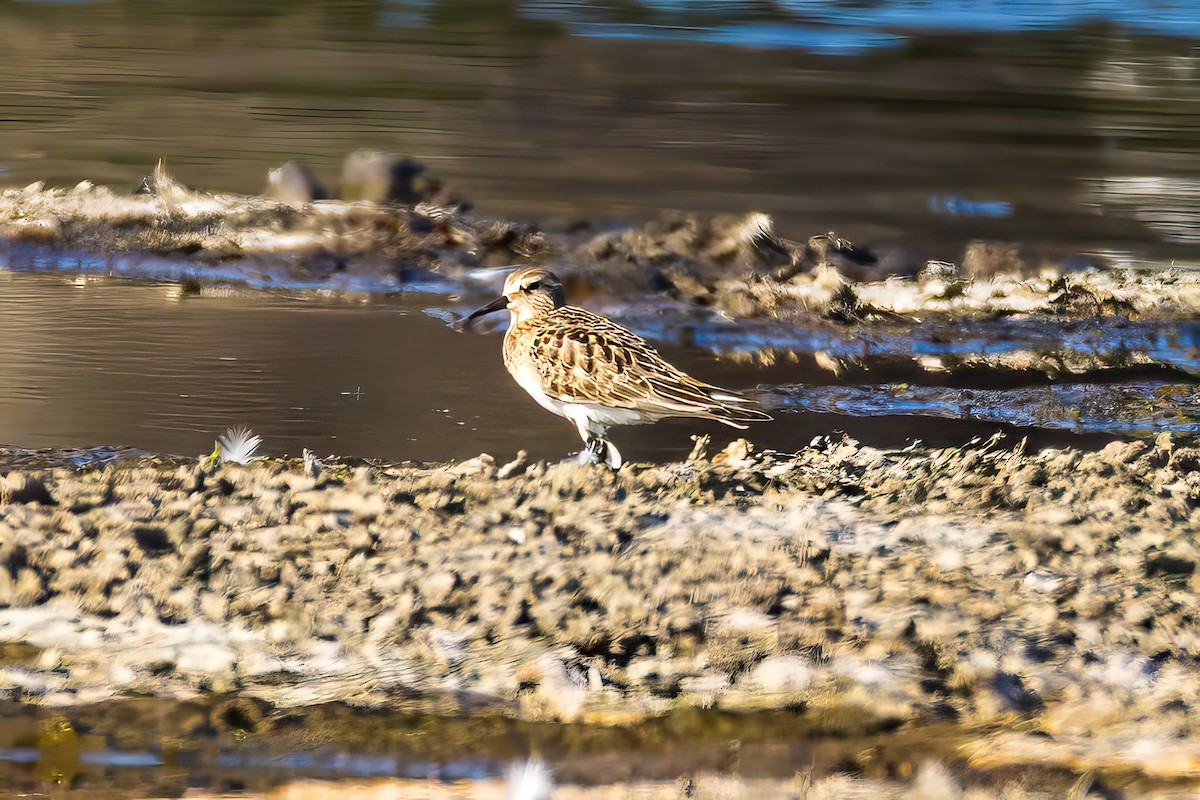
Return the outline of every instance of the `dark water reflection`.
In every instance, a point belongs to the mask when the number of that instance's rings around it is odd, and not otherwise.
[[[227,427],[247,424],[264,437],[266,453],[298,455],[302,449],[360,457],[441,461],[473,457],[483,450],[503,459],[524,448],[537,458],[559,458],[580,447],[573,427],[535,405],[502,368],[499,336],[458,334],[423,310],[432,303],[429,295],[360,295],[354,300],[262,293],[251,296],[182,296],[179,285],[74,278],[63,274],[0,272],[0,443],[29,449],[115,445],[189,456],[211,451],[215,437]],[[911,416],[912,408],[896,399],[892,415],[884,419],[835,413],[786,413],[750,433],[759,444],[786,451],[799,449],[816,436],[845,431],[871,445],[900,447],[917,438],[933,445],[954,445],[1001,430],[1042,443],[1103,444],[1110,437],[1054,433],[970,420],[934,420]],[[733,388],[751,388],[764,381],[826,383],[836,379],[810,364],[779,365],[767,371],[721,359],[696,349],[663,344],[663,353],[692,373]],[[661,460],[686,456],[692,434],[710,433],[719,446],[739,433],[718,424],[678,420],[616,432],[615,440],[627,458]],[[889,413],[875,405],[863,414]]]
[[[0,5],[0,182],[91,180],[133,187],[159,154],[191,184],[247,191],[261,190],[266,169],[290,158],[303,159],[331,183],[347,150],[368,146],[416,155],[489,213],[519,217],[649,217],[666,208],[719,212],[768,211],[795,237],[832,228],[857,241],[913,248],[920,255],[956,260],[970,237],[1031,241],[1053,257],[1100,251],[1125,259],[1194,260],[1200,192],[1197,128],[1199,11],[1191,4],[1106,0],[1083,2],[741,2],[686,3],[480,2],[211,2],[117,0],[103,3],[27,3]]]
[[[0,703],[0,791],[20,796],[78,798],[191,797],[309,798],[350,797],[460,797],[535,800],[549,795],[523,793],[515,788],[512,768],[532,756],[551,769],[560,789],[553,797],[578,798],[642,797],[651,800],[689,796],[678,791],[691,775],[701,784],[723,774],[725,792],[695,794],[701,797],[795,798],[803,776],[818,780],[847,772],[862,780],[853,796],[896,796],[919,763],[927,759],[947,759],[957,777],[991,798],[1018,770],[970,768],[957,748],[980,737],[946,723],[887,732],[867,727],[850,711],[741,714],[718,711],[685,710],[639,724],[607,726],[515,722],[496,717],[457,718],[365,711],[332,705],[288,712],[263,711],[254,702],[223,699],[179,701],[132,699],[63,710]],[[1062,796],[1076,776],[1048,763],[1019,770],[1023,785],[1048,792],[1031,797]],[[370,777],[375,783],[350,783]]]

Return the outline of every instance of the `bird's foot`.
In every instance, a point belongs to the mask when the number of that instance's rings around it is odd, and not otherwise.
[[[560,463],[565,464],[586,465],[600,463],[595,451],[590,445],[586,445],[585,448],[577,452],[573,451],[569,453]]]
[[[595,463],[605,465],[615,470],[620,468],[623,462],[620,453],[612,443],[600,438],[592,438],[587,440],[585,447],[577,456],[576,463],[581,464]]]

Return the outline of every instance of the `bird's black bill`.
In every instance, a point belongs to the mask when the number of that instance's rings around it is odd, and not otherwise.
[[[464,319],[462,323],[462,329],[467,330],[471,328],[474,320],[479,317],[502,310],[506,309],[508,305],[508,298],[504,296],[500,296],[486,305],[476,310]]]

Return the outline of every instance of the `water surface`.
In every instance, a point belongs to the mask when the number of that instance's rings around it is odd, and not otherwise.
[[[179,285],[59,273],[0,271],[0,444],[25,448],[68,448],[117,445],[187,457],[209,452],[217,435],[229,427],[248,425],[265,439],[264,453],[298,455],[301,451],[392,460],[462,460],[486,451],[503,460],[523,448],[536,458],[560,459],[580,446],[572,425],[538,407],[513,381],[502,365],[499,333],[459,333],[445,323],[471,306],[425,293],[323,295],[316,293],[206,291],[191,295]],[[881,448],[904,446],[916,438],[932,446],[954,446],[1001,431],[1013,442],[1028,436],[1033,445],[1101,446],[1117,435],[1196,430],[1196,390],[1177,375],[1101,384],[1062,381],[1056,388],[1033,376],[1034,386],[998,382],[987,374],[925,375],[911,364],[929,348],[916,332],[907,342],[909,368],[891,384],[870,383],[888,370],[839,377],[815,364],[811,350],[827,347],[830,335],[852,345],[855,332],[793,329],[791,343],[808,356],[764,365],[715,354],[702,326],[698,333],[636,317],[627,321],[652,338],[666,357],[701,379],[752,392],[776,415],[775,421],[754,426],[747,434],[758,445],[784,451],[799,450],[817,436],[847,434]],[[716,447],[743,433],[714,423],[670,419],[653,426],[615,429],[614,440],[628,459],[669,460],[687,455],[694,435],[710,434]],[[1157,329],[1151,338],[1175,358],[1200,363],[1186,324],[1175,331]],[[961,344],[950,338],[938,345],[947,353]],[[894,333],[891,349],[899,350],[903,337]],[[914,373],[926,387],[909,389]]]
[[[193,3],[176,0],[120,0],[90,3],[17,3],[0,6],[0,182],[19,186],[38,179],[71,186],[83,178],[133,188],[159,155],[191,185],[256,193],[268,168],[295,157],[333,185],[346,151],[365,146],[414,155],[489,214],[519,218],[574,217],[645,219],[668,207],[700,212],[775,213],[781,231],[796,238],[832,229],[857,242],[911,249],[917,255],[956,260],[971,237],[1026,241],[1054,259],[1079,252],[1102,253],[1118,262],[1194,262],[1200,209],[1200,153],[1194,132],[1200,117],[1200,14],[1192,4],[1105,0],[1076,3],[1002,0],[975,3],[892,0],[846,4],[791,2],[636,3],[332,0]]]
[[[334,705],[281,713],[247,700],[213,698],[180,702],[134,699],[66,710],[0,704],[0,791],[78,798],[211,796],[245,792],[254,797],[331,797],[371,779],[371,797],[526,797],[512,792],[512,772],[534,757],[566,788],[556,796],[677,798],[679,786],[720,776],[733,795],[783,800],[794,797],[801,783],[844,772],[865,780],[890,780],[894,790],[926,759],[946,759],[956,777],[975,787],[997,787],[1016,776],[1014,768],[972,769],[956,748],[978,738],[949,724],[938,724],[894,730],[865,729],[850,712],[771,712],[752,715],[690,709],[634,725],[611,727],[518,722],[497,718],[437,718],[394,712],[366,712]],[[1061,793],[1076,779],[1069,771],[1048,764],[1019,770],[1025,786]]]

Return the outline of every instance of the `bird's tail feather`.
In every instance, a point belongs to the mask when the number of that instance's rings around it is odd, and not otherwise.
[[[770,421],[774,418],[757,407],[756,401],[729,390],[696,381],[694,385],[663,387],[653,401],[665,415],[698,416],[714,420],[738,429],[745,429],[748,423]]]
[[[711,418],[728,426],[739,429],[746,429],[749,423],[771,421],[775,419],[769,414],[756,408],[744,407],[734,407],[723,405],[711,412]]]

